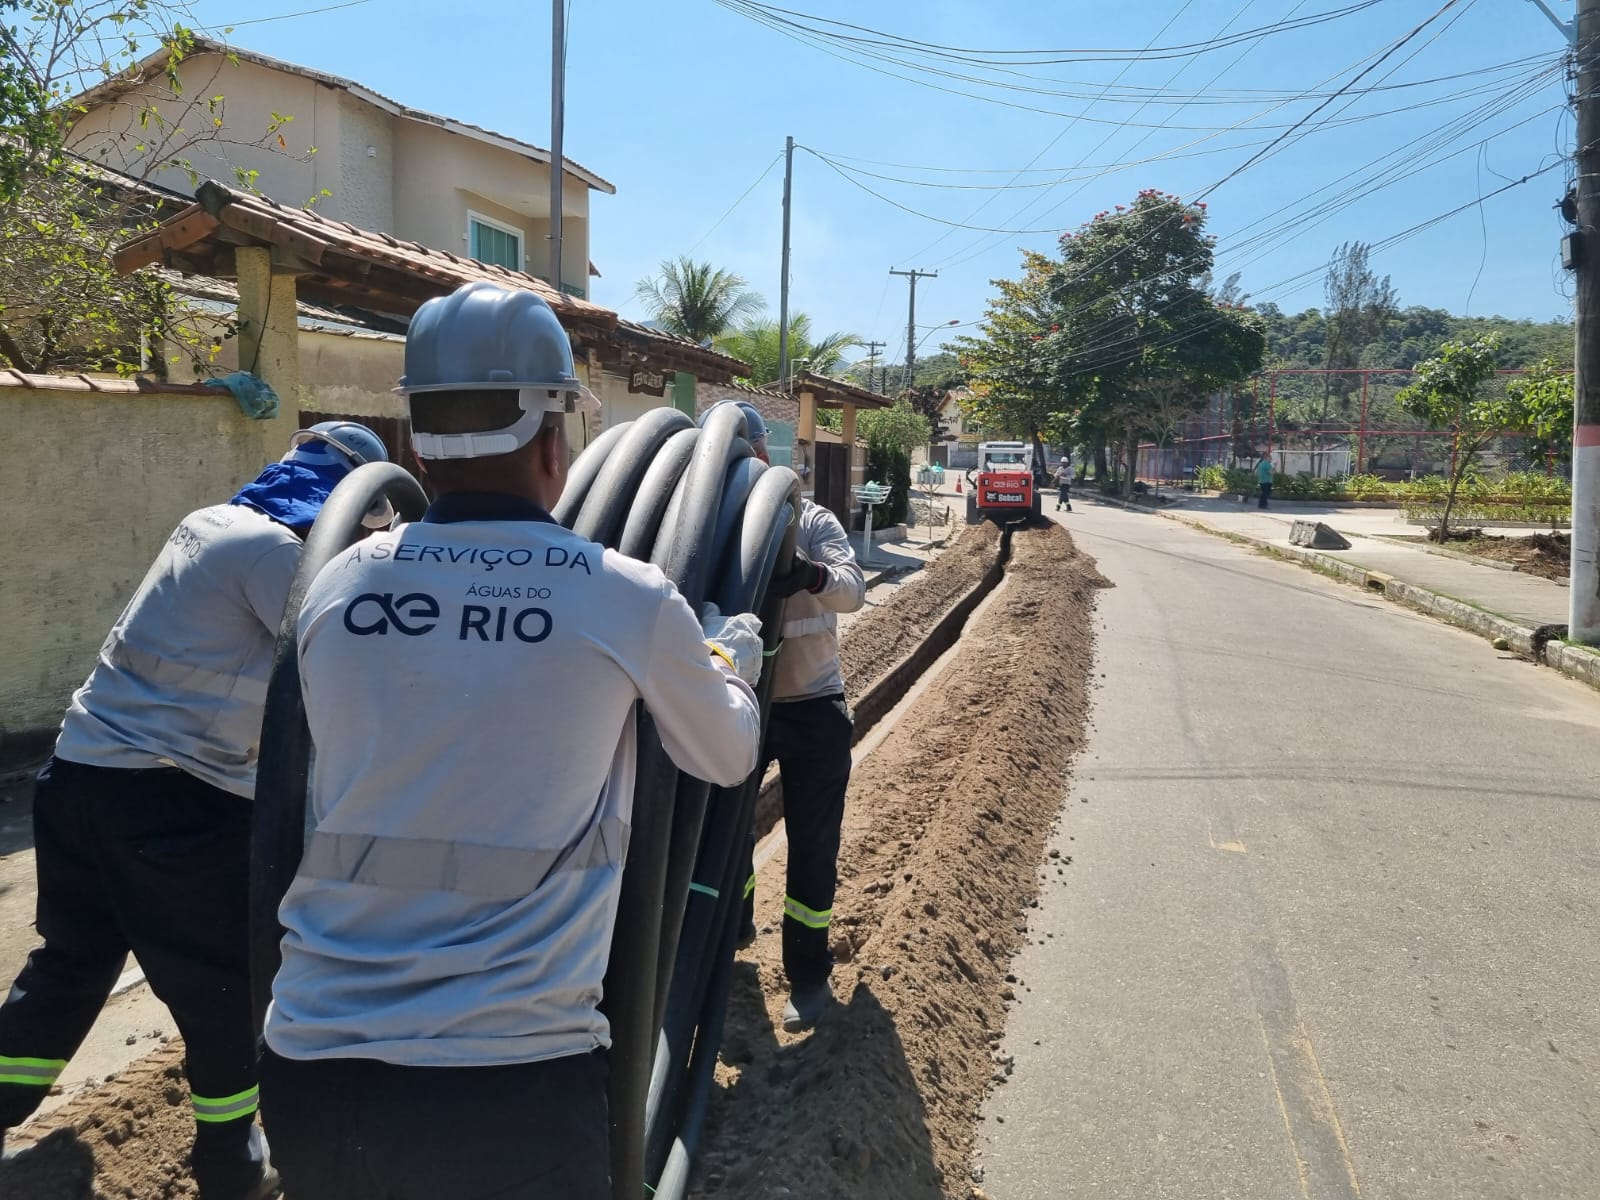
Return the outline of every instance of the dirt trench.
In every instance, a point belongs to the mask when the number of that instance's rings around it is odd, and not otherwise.
[[[779,1023],[785,994],[777,926],[783,891],[783,855],[776,856],[758,878],[758,915],[767,929],[740,959],[711,1120],[697,1172],[697,1197],[913,1200],[971,1196],[968,1169],[980,1104],[1003,1066],[994,1058],[1015,986],[1007,976],[1036,898],[1045,842],[1061,808],[1066,768],[1086,734],[1094,593],[1106,583],[1061,528],[1018,532],[1005,584],[968,625],[943,676],[905,711],[888,737],[857,767],[851,784],[835,909],[835,989],[841,1005],[812,1035],[786,1036]]]
[[[856,771],[841,858],[836,981],[845,1008],[811,1037],[775,1033],[783,996],[775,933],[762,936],[740,966],[712,1121],[698,1170],[700,1196],[908,1199],[960,1194],[979,1106],[995,1068],[992,1051],[1004,1021],[1009,960],[1022,935],[1045,839],[1061,803],[1065,765],[1084,735],[1093,591],[1104,583],[1059,527],[1017,533],[1007,583],[963,634],[953,667]],[[13,1136],[32,1151],[0,1165],[0,1198],[23,1200],[190,1200],[197,1194],[184,1162],[193,1129],[179,1043],[171,1044]],[[843,657],[853,699],[890,668],[973,586],[995,558],[999,531],[987,524],[974,527],[892,600],[856,619],[844,640]],[[782,855],[763,871],[759,894],[769,923],[782,899]]]

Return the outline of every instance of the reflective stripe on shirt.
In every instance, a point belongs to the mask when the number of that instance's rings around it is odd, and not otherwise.
[[[298,874],[310,878],[404,890],[447,892],[490,899],[512,900],[530,895],[551,875],[559,871],[579,871],[620,865],[625,854],[626,828],[622,821],[610,817],[596,822],[573,846],[556,848],[523,848],[426,839],[403,838],[369,834],[312,832]]]

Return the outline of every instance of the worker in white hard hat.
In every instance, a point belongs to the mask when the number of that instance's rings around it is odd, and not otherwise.
[[[299,618],[301,686],[315,753],[306,854],[280,908],[283,956],[264,1033],[263,1118],[293,1200],[610,1199],[606,1071],[609,1025],[599,1009],[632,813],[637,702],[649,708],[670,758],[685,772],[726,787],[749,777],[759,749],[760,622],[749,613],[700,619],[659,570],[585,540],[549,517],[567,479],[567,414],[595,403],[575,376],[570,345],[552,309],[533,293],[478,282],[421,306],[409,326],[401,391],[409,398],[414,449],[437,496],[423,519],[367,540],[332,561],[312,583]]]
[[[96,1020],[131,951],[183,1036],[196,1130],[191,1166],[203,1200],[258,1200],[278,1191],[257,1126],[256,1044],[247,987],[249,829],[261,722],[275,643],[307,530],[336,484],[357,465],[387,459],[383,444],[369,428],[352,422],[328,422],[294,434],[288,453],[225,503],[191,512],[174,529],[102,646],[94,669],[72,698],[51,758],[38,777],[33,816],[37,877],[37,928],[45,941],[29,957],[0,1012],[0,1130],[17,1125],[42,1102]],[[389,513],[373,513],[372,524],[388,523]]]
[[[843,815],[850,773],[853,724],[844,693],[837,627],[837,615],[858,610],[865,602],[865,581],[844,528],[831,510],[805,499],[800,515],[795,559],[775,576],[771,588],[786,599],[781,645],[773,667],[772,698],[763,753],[764,765],[777,761],[781,777],[787,851],[787,867],[781,950],[790,992],[782,1018],[785,1031],[801,1032],[814,1026],[832,1003],[830,934]],[[767,426],[758,409],[746,401],[723,401],[738,404],[745,411],[747,432],[757,457],[769,462]],[[743,945],[755,940],[753,864],[745,888]]]

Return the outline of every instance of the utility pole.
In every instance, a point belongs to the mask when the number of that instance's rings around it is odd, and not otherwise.
[[[782,232],[779,331],[779,390],[787,390],[789,379],[789,311],[792,187],[794,137],[787,136],[785,151],[785,169],[782,204]]]
[[[559,292],[562,287],[564,154],[563,148],[564,116],[565,29],[563,0],[552,0],[552,73],[550,179],[550,283]]]
[[[887,343],[875,340],[866,343],[869,353],[869,366],[867,380],[868,389],[873,391],[874,383],[874,374],[880,350],[886,348]]]
[[[1571,259],[1576,271],[1575,336],[1575,420],[1573,444],[1573,507],[1571,551],[1569,638],[1587,644],[1600,643],[1600,475],[1600,0],[1578,0],[1576,18],[1576,156],[1578,230],[1573,235]]]
[[[927,272],[916,270],[903,271],[890,269],[891,276],[898,275],[907,277],[909,282],[909,300],[907,338],[907,349],[903,382],[903,387],[909,387],[912,379],[915,355],[915,303],[916,285],[919,278],[937,278],[937,272]]]

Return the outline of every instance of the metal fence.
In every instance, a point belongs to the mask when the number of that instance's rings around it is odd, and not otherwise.
[[[1175,427],[1169,436],[1140,445],[1137,463],[1139,478],[1155,482],[1189,481],[1202,466],[1249,466],[1268,455],[1282,474],[1330,477],[1368,473],[1392,480],[1450,473],[1456,440],[1450,431],[1431,430],[1398,406],[1397,395],[1410,381],[1410,368],[1368,368],[1344,370],[1287,368],[1262,372],[1237,389],[1213,395],[1205,411]],[[1480,459],[1485,470],[1557,470],[1548,458],[1532,459],[1525,434],[1509,431],[1493,440]],[[1503,388],[1526,370],[1513,369],[1498,371],[1495,386]]]

